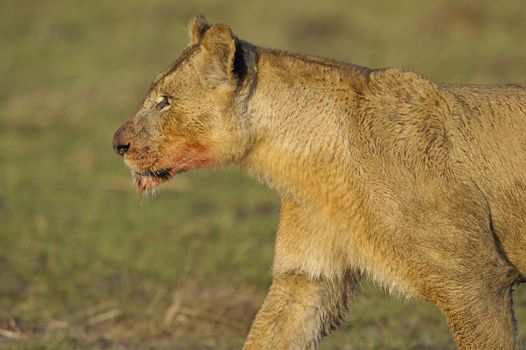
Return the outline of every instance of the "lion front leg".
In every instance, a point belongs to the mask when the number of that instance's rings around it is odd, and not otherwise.
[[[247,350],[260,349],[287,349],[291,350],[308,349],[316,349],[321,338],[336,328],[344,318],[347,312],[350,295],[358,283],[358,276],[349,275],[342,281],[314,280],[304,275],[292,274],[285,274],[274,278],[271,288],[252,326],[247,340],[243,349]]]
[[[321,338],[335,329],[347,313],[349,301],[353,293],[358,287],[361,277],[358,273],[352,272],[343,255],[335,248],[337,237],[329,228],[313,219],[302,207],[293,202],[285,200],[282,203],[279,227],[277,235],[276,252],[274,263],[274,279],[268,294],[250,330],[244,349],[286,349],[290,350],[309,349],[316,349]]]

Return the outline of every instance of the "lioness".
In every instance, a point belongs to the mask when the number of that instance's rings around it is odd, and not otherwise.
[[[519,349],[519,344],[512,308],[511,287],[526,277],[526,88],[518,86],[465,86],[437,84],[412,72],[398,69],[374,70],[324,59],[256,47],[237,38],[225,24],[210,25],[200,16],[190,23],[191,42],[178,60],[165,72],[157,76],[138,113],[114,134],[113,147],[133,171],[138,189],[148,191],[178,173],[197,168],[237,165],[280,194],[282,203],[271,289],[251,328],[244,349],[316,349],[321,338],[335,329],[348,312],[352,295],[366,276],[391,290],[436,304],[446,317],[454,339],[460,349]]]

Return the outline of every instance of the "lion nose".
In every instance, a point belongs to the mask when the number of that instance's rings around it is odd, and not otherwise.
[[[113,148],[117,154],[122,155],[123,155],[128,151],[130,147],[130,143],[125,141],[123,136],[127,123],[126,123],[118,129],[115,133],[113,137]]]

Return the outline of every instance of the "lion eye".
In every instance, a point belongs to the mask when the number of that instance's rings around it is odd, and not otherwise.
[[[163,96],[161,101],[158,102],[155,108],[160,111],[161,110],[165,109],[170,106],[169,96]]]

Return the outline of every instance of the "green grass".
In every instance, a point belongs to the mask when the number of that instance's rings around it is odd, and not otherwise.
[[[290,2],[280,1],[230,2],[208,1],[48,1],[7,0],[0,2],[0,230],[0,349],[239,349],[268,287],[279,204],[277,196],[234,169],[195,172],[178,176],[155,198],[145,200],[136,194],[122,161],[112,153],[111,140],[114,130],[133,114],[154,76],[170,64],[187,42],[186,24],[196,14],[206,14],[211,22],[229,23],[236,34],[256,44],[334,58],[372,67],[400,66],[415,70],[437,81],[475,83],[526,82],[526,59],[524,5],[519,1],[360,1]],[[345,328],[323,342],[322,349],[452,349],[453,345],[441,315],[431,305],[388,298],[374,287],[367,285]],[[522,340],[526,341],[526,291],[518,287],[515,302]]]

